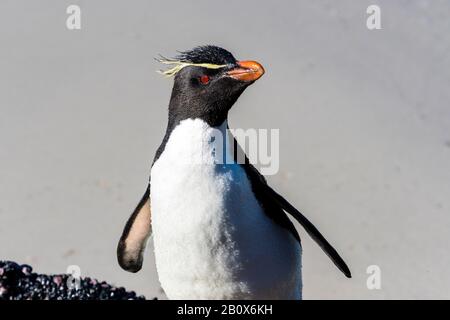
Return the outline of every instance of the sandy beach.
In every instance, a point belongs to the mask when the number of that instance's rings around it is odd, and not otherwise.
[[[275,128],[280,130],[280,171],[275,175],[267,177],[270,184],[287,198],[317,226],[348,262],[354,278],[346,279],[299,226],[303,249],[304,299],[450,299],[450,231],[450,2],[425,0],[369,1],[287,1],[283,2],[239,1],[216,2],[203,0],[193,1],[32,1],[17,0],[0,2],[0,259],[29,263],[38,273],[64,273],[69,265],[79,265],[83,276],[98,278],[150,297],[165,298],[157,278],[151,240],[146,251],[144,268],[137,275],[122,271],[116,260],[116,246],[125,222],[146,188],[153,156],[163,137],[172,82],[155,72],[162,67],[153,59],[159,54],[169,56],[201,44],[215,44],[230,50],[237,58],[257,60],[264,65],[267,74],[245,92],[231,111],[229,123],[232,128]],[[71,4],[78,4],[82,11],[81,30],[66,29],[66,8]],[[380,5],[382,30],[368,30],[366,8],[372,4]],[[381,271],[381,290],[369,290],[366,285],[369,265],[378,265]]]

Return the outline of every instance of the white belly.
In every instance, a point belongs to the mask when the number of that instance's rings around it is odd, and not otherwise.
[[[217,133],[204,122],[198,119],[182,121],[173,131],[160,158],[154,163],[151,173],[151,192],[152,224],[157,271],[162,287],[170,299],[301,299],[301,247],[290,233],[277,225],[265,215],[252,192],[244,170],[237,164],[216,164],[213,159],[211,137]],[[223,132],[226,128],[226,122],[220,127]]]

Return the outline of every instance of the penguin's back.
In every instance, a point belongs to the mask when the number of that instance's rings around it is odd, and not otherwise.
[[[152,222],[156,263],[159,279],[164,290],[170,299],[300,299],[302,283],[301,278],[301,246],[291,233],[273,222],[264,212],[253,193],[250,182],[242,166],[235,163],[220,164],[216,161],[218,131],[224,138],[227,127],[226,121],[218,128],[212,128],[200,119],[188,119],[182,121],[172,131],[159,157],[155,162],[151,171],[151,190]]]

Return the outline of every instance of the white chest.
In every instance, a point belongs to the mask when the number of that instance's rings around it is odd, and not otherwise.
[[[155,163],[151,172],[151,193],[152,221],[157,269],[161,284],[169,298],[200,299],[291,298],[299,298],[301,290],[300,260],[301,248],[287,231],[279,227],[265,215],[255,198],[244,170],[237,164],[216,164],[215,150],[218,132],[202,121],[196,120],[184,120],[173,131],[160,158]],[[224,133],[226,129],[226,122],[218,129]]]

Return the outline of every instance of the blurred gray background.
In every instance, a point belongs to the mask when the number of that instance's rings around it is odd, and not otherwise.
[[[38,273],[64,273],[68,265],[79,265],[83,275],[105,280],[147,296],[163,298],[156,275],[152,245],[148,246],[143,270],[136,275],[122,271],[116,262],[115,248],[125,222],[145,189],[153,156],[165,130],[168,103],[172,82],[154,72],[161,67],[152,59],[160,53],[169,56],[201,44],[217,44],[233,52],[238,59],[253,59],[261,62],[266,70],[265,76],[246,91],[231,112],[230,126],[236,128],[280,128],[280,171],[268,181],[310,218],[336,247],[350,265],[354,278],[347,280],[300,228],[304,250],[304,298],[309,299],[389,299],[450,298],[449,246],[450,238],[450,1],[444,1],[237,1],[105,1],[46,1],[1,0],[0,8],[0,258],[31,264]],[[66,7],[71,4],[80,5],[82,12],[81,30],[69,31],[66,27]],[[371,31],[366,28],[366,9],[371,3],[381,6],[382,29]],[[377,264],[381,269],[382,290],[368,290],[366,267]]]

